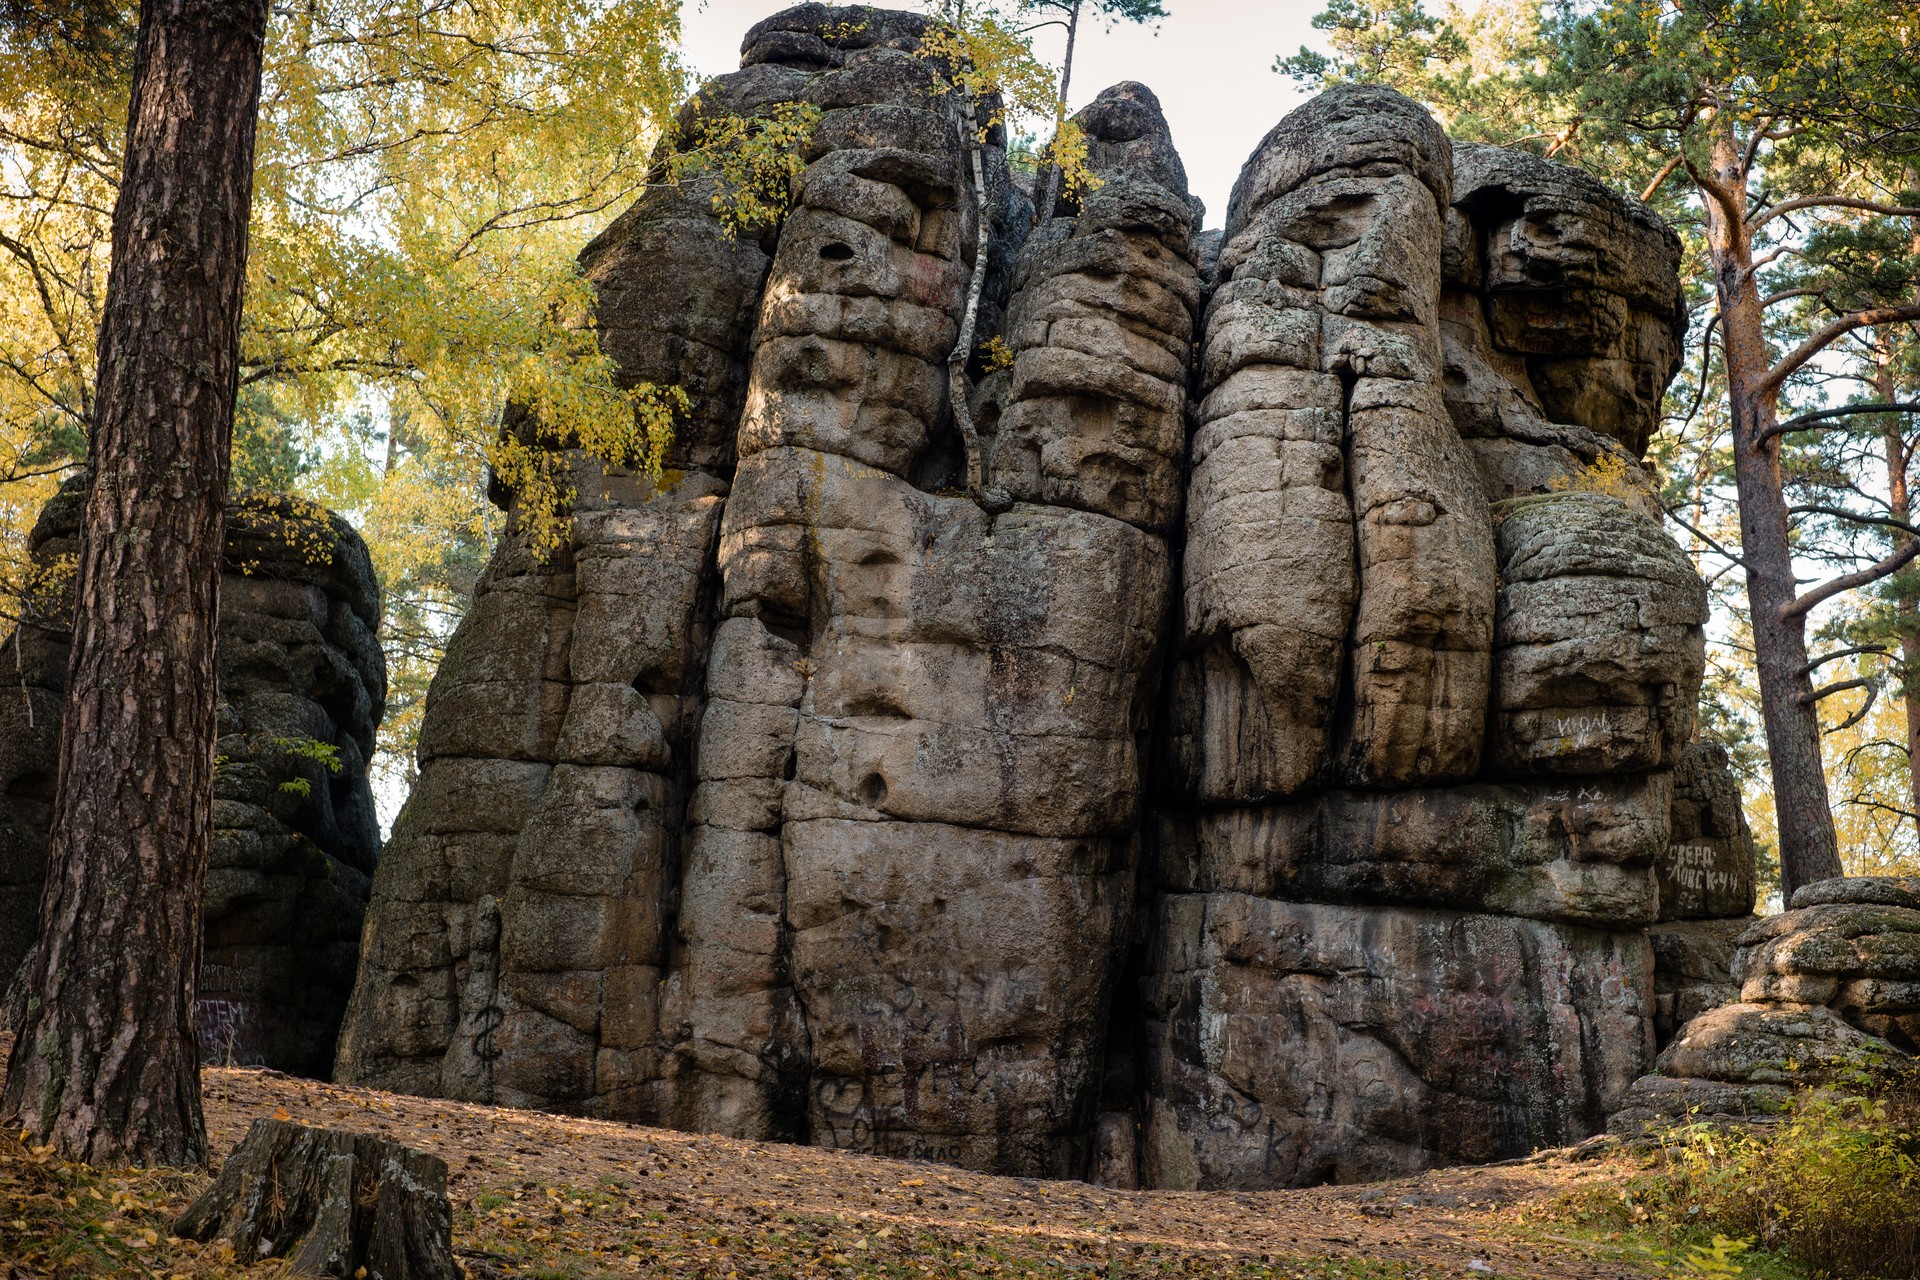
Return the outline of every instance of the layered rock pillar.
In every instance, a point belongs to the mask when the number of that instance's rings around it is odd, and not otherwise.
[[[749,31],[740,71],[711,83],[682,113],[683,139],[707,116],[802,102],[820,109],[781,223],[729,237],[702,188],[652,190],[582,255],[601,292],[601,339],[627,377],[686,387],[695,406],[657,487],[581,463],[571,545],[546,563],[505,539],[429,698],[420,780],[381,865],[339,1072],[358,1083],[1034,1173],[1178,1186],[1279,1186],[1508,1156],[1596,1131],[1652,1057],[1661,1010],[1651,923],[1747,906],[1680,902],[1674,814],[1740,855],[1708,801],[1676,803],[1702,667],[1705,589],[1667,536],[1639,459],[1679,354],[1678,240],[1642,207],[1561,166],[1497,149],[1455,147],[1416,104],[1379,88],[1336,89],[1283,120],[1248,162],[1219,238],[1207,235],[1153,94],[1115,85],[1081,113],[1095,185],[1036,214],[995,133],[987,136],[989,251],[979,262],[963,144],[910,15],[803,4]],[[986,272],[974,402],[989,501],[968,501],[944,374],[968,281]]]
[[[343,519],[308,502],[245,492],[230,500],[221,594],[215,795],[195,1016],[203,1056],[211,1063],[266,1066],[315,1077],[329,1074],[344,1009],[354,981],[360,933],[381,842],[368,772],[387,693],[385,659],[377,639],[381,595],[365,544]],[[71,479],[41,513],[29,541],[39,581],[16,632],[6,639],[17,683],[0,701],[0,988],[12,976],[37,933],[70,637],[72,574],[87,479]]]

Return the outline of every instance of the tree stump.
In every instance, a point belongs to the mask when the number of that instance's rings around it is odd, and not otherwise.
[[[461,1280],[451,1247],[451,1213],[446,1195],[447,1167],[442,1160],[380,1137],[263,1119],[256,1121],[222,1167],[216,1181],[177,1221],[175,1235],[204,1242],[221,1235],[232,1243],[237,1261],[244,1264],[270,1257],[290,1258],[291,1274],[367,1280]]]

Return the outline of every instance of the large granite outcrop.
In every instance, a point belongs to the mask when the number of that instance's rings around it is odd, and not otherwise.
[[[686,386],[694,405],[658,487],[581,462],[571,544],[545,563],[504,538],[429,697],[418,784],[381,863],[339,1071],[367,1084],[1038,1173],[1177,1186],[1269,1186],[1513,1155],[1594,1132],[1652,1058],[1659,989],[1649,924],[1732,911],[1733,889],[1675,867],[1676,821],[1729,865],[1751,849],[1691,749],[1706,591],[1659,521],[1640,455],[1679,355],[1678,240],[1645,209],[1551,162],[1452,144],[1416,104],[1380,88],[1336,89],[1284,119],[1249,160],[1219,235],[1205,234],[1157,101],[1142,85],[1115,85],[1080,114],[1096,186],[1036,214],[988,135],[990,251],[979,263],[955,120],[915,47],[925,18],[804,4],[749,31],[740,71],[709,84],[682,119],[804,101],[822,110],[782,221],[730,239],[701,188],[650,191],[582,255],[601,293],[601,339],[628,377]],[[983,324],[1012,362],[974,361],[985,497],[967,500],[945,372],[968,279],[985,271]]]
[[[215,796],[195,1018],[206,1060],[268,1066],[307,1075],[327,1076],[355,972],[360,931],[381,842],[367,770],[386,697],[385,660],[375,635],[380,618],[379,590],[364,543],[342,519],[309,503],[251,493],[236,495],[229,508],[221,597]],[[40,515],[29,542],[41,585],[28,599],[26,616],[6,643],[17,656],[18,696],[0,699],[0,974],[13,975],[36,934],[70,639],[71,583],[87,479],[68,482]]]
[[[1683,1026],[1647,1075],[1636,1081],[1612,1119],[1612,1128],[1627,1134],[1674,1122],[1766,1119],[1784,1112],[1802,1087],[1838,1086],[1850,1092],[1871,1091],[1877,1082],[1911,1082],[1920,1068],[1920,877],[1860,877],[1815,882],[1796,891],[1786,912],[1752,922],[1736,939],[1732,973],[1738,999],[1706,1009]]]

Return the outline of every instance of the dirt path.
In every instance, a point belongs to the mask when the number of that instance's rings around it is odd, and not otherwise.
[[[1595,1257],[1608,1251],[1550,1238],[1565,1227],[1531,1225],[1568,1191],[1620,1176],[1610,1163],[1560,1157],[1504,1167],[1438,1171],[1391,1183],[1282,1192],[1149,1193],[969,1174],[945,1166],[734,1140],[345,1088],[253,1070],[209,1070],[204,1078],[207,1116],[214,1151],[229,1151],[255,1117],[284,1114],[297,1121],[384,1133],[445,1158],[456,1203],[456,1238],[479,1273],[567,1276],[853,1276],[1000,1275],[1467,1276],[1601,1278],[1646,1276],[1650,1272]]]

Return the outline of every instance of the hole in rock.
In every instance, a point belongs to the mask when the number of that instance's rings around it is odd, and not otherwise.
[[[830,242],[820,247],[819,254],[822,260],[839,262],[853,260],[855,253],[851,246],[840,242]]]
[[[859,785],[859,793],[863,802],[870,807],[876,807],[885,801],[888,790],[886,782],[880,775],[874,773],[866,776]]]

